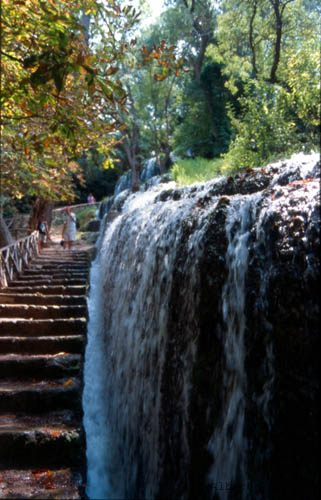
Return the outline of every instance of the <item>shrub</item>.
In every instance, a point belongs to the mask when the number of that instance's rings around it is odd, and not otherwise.
[[[230,168],[229,164],[222,159],[217,159],[209,160],[198,157],[194,159],[182,159],[177,161],[172,167],[170,171],[173,178],[178,184],[187,185],[197,182],[202,182],[210,180],[220,175],[224,175],[229,172]]]

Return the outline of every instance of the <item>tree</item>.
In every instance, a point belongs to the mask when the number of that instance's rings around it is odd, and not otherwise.
[[[270,160],[298,150],[314,148],[317,142],[319,107],[318,103],[320,66],[319,55],[320,34],[318,32],[317,12],[304,0],[224,0],[221,5],[221,13],[218,20],[217,44],[208,49],[208,54],[216,61],[224,63],[224,72],[228,78],[228,85],[232,92],[237,92],[240,81],[244,91],[238,100],[241,107],[240,111],[230,110],[230,117],[236,132],[236,137],[230,148],[228,158],[235,166],[258,166]]]
[[[92,146],[81,158],[77,160],[81,167],[81,173],[85,183],[80,183],[77,178],[74,179],[75,189],[79,202],[87,202],[88,194],[92,193],[97,201],[102,200],[104,197],[113,195],[116,184],[121,174],[120,168],[118,162],[115,162],[113,168],[104,169],[102,166],[106,159],[106,156],[98,151],[96,147]]]
[[[213,2],[205,0],[173,0],[166,3],[171,6],[162,16],[166,21],[169,31],[175,33],[177,45],[186,59],[190,70],[189,74],[179,82],[180,86],[180,96],[177,104],[176,123],[173,144],[177,153],[184,156],[188,154],[209,157],[217,156],[227,150],[231,133],[229,121],[226,114],[225,106],[231,96],[224,85],[224,77],[222,73],[223,64],[212,61],[207,55],[207,50],[211,43],[215,43],[217,10]]]
[[[20,198],[27,193],[48,200],[72,198],[72,180],[79,170],[79,166],[74,160],[95,142],[107,156],[117,142],[115,134],[122,126],[117,119],[117,109],[125,106],[126,94],[116,76],[118,62],[123,58],[124,48],[122,44],[114,44],[118,33],[137,22],[137,12],[119,6],[117,0],[101,3],[95,0],[66,0],[45,2],[41,0],[2,0],[1,7],[1,129],[2,133],[1,184],[2,193],[10,197]],[[103,50],[97,51],[88,42],[84,28],[79,20],[84,12],[92,18],[99,30],[101,17],[109,18],[109,36],[105,36]]]
[[[110,26],[114,31],[123,29],[124,17],[129,24],[135,22],[135,16],[117,6],[117,1],[109,1],[105,8],[96,1],[84,0],[74,1],[71,7],[70,1],[50,2],[23,0],[13,3],[9,0],[2,0],[2,90],[1,115],[3,131],[2,137],[4,153],[2,159],[2,188],[6,194],[19,197],[26,192],[66,198],[71,191],[70,174],[75,172],[77,165],[69,162],[95,141],[107,154],[116,142],[114,135],[121,125],[115,117],[115,108],[125,105],[125,93],[120,82],[113,78],[117,71],[117,63],[123,56],[123,46],[105,42],[104,51],[94,53],[86,42],[83,28],[78,19],[82,10],[86,9],[98,22],[101,16],[114,16]]]
[[[135,192],[139,185],[139,177],[144,159],[150,158],[151,154],[155,154],[161,171],[165,169],[168,164],[170,149],[168,145],[171,131],[170,118],[170,111],[172,92],[174,82],[183,69],[184,59],[177,54],[176,47],[171,44],[171,39],[167,32],[161,29],[157,23],[133,39],[128,31],[123,33],[122,42],[126,48],[126,54],[120,66],[120,76],[128,98],[128,104],[126,110],[119,108],[118,113],[119,120],[124,124],[121,130],[121,140],[119,144],[120,155],[132,172],[132,188]]]
[[[177,155],[182,157],[191,156],[196,156],[208,158],[217,157],[228,151],[232,131],[226,110],[227,104],[232,102],[232,97],[228,89],[225,87],[226,79],[222,73],[222,65],[215,62],[210,62],[206,61],[201,76],[202,87],[194,80],[187,81],[177,108],[178,119],[174,134],[173,142]],[[204,98],[204,88],[206,88],[208,95],[207,99]],[[211,101],[211,106],[209,109],[208,102],[209,98]]]
[[[211,1],[207,0],[169,0],[165,2],[169,5],[173,5],[177,14],[176,19],[181,19],[179,31],[182,43],[185,49],[188,54],[187,59],[193,69],[195,79],[199,84],[201,80],[201,73],[204,61],[206,50],[213,37],[215,25],[215,11]]]

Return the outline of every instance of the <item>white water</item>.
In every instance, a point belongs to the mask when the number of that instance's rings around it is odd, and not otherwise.
[[[246,384],[244,335],[246,326],[245,307],[245,280],[248,264],[248,241],[252,224],[252,211],[256,204],[256,199],[243,197],[232,200],[226,224],[226,230],[228,241],[226,261],[228,269],[228,277],[222,292],[222,299],[223,317],[226,325],[224,346],[224,352],[226,365],[223,382],[224,406],[221,418],[221,423],[210,440],[209,447],[214,459],[214,464],[210,473],[209,478],[213,493],[223,500],[228,498],[230,487],[236,479],[241,480],[243,491],[243,498],[246,498],[246,485],[247,481],[246,462],[246,451],[247,445],[244,430]]]
[[[88,302],[89,309],[88,342],[85,359],[84,418],[87,440],[88,482],[87,494],[91,499],[133,498],[133,492],[144,491],[145,498],[153,498],[157,491],[160,472],[162,466],[159,462],[159,424],[162,375],[167,343],[167,324],[169,312],[169,303],[175,264],[184,228],[182,221],[203,193],[202,184],[195,196],[171,203],[154,202],[160,188],[129,197],[123,208],[122,215],[108,227],[100,244],[101,248],[91,270],[91,287]],[[183,360],[183,378],[180,402],[184,415],[181,433],[183,461],[188,461],[189,452],[186,433],[188,414],[191,368],[195,354],[194,338],[198,328],[196,313],[198,305],[199,275],[197,265],[197,256],[200,252],[201,238],[207,226],[206,214],[204,210],[187,242],[188,255],[184,265],[189,271],[184,287],[184,308],[186,348]],[[140,468],[144,468],[144,479],[140,477]],[[145,486],[139,486],[142,480]]]
[[[103,321],[104,299],[102,288],[101,271],[101,254],[99,251],[91,268],[90,277],[91,286],[88,298],[88,309],[89,317],[84,369],[84,389],[83,393],[84,425],[86,431],[87,451],[87,486],[86,493],[90,499],[103,500],[117,498],[113,493],[109,479],[108,464],[110,445],[110,440],[108,432],[109,427],[106,410],[106,396],[105,391],[107,371]],[[99,249],[101,245],[101,237],[97,244]]]
[[[163,448],[160,427],[163,400],[162,383],[168,345],[173,341],[169,337],[170,295],[186,226],[193,227],[184,243],[186,251],[185,261],[181,262],[182,272],[180,317],[184,318],[184,339],[186,344],[181,359],[178,404],[180,412],[180,462],[178,469],[186,473],[189,461],[188,425],[191,387],[191,374],[197,348],[196,343],[200,329],[198,314],[200,280],[199,269],[199,257],[204,251],[202,239],[218,200],[213,196],[207,210],[197,208],[198,199],[206,196],[210,186],[205,184],[186,190],[186,196],[178,201],[156,202],[156,196],[164,186],[128,197],[119,217],[109,225],[100,242],[100,249],[91,271],[91,287],[88,301],[89,311],[88,340],[85,362],[84,419],[87,441],[88,481],[87,493],[90,499],[127,499],[140,498],[153,499],[157,494],[164,465],[162,461]],[[231,197],[226,224],[227,247],[226,262],[228,276],[222,291],[222,308],[225,325],[224,353],[226,368],[223,379],[222,396],[222,412],[219,425],[214,430],[208,447],[214,460],[208,479],[213,493],[223,500],[228,499],[229,487],[235,481],[242,483],[243,498],[246,498],[247,470],[247,440],[245,430],[245,405],[247,386],[244,337],[247,329],[245,314],[245,292],[250,240],[259,195]],[[271,394],[274,381],[274,356],[272,339],[267,335],[265,369],[267,375],[261,393],[254,395],[268,427],[272,425],[270,412]],[[253,233],[258,243],[264,245],[263,225],[265,209]],[[266,268],[261,277],[262,308],[264,309]]]

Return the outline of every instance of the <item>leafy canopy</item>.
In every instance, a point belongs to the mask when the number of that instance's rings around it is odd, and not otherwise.
[[[319,50],[320,44],[319,15],[316,3],[303,0],[223,0],[221,4],[221,12],[218,18],[217,43],[207,49],[208,56],[224,65],[224,73],[228,78],[227,85],[231,91],[238,95],[239,110],[230,108],[229,115],[236,134],[235,140],[231,144],[227,159],[236,166],[258,166],[270,160],[300,150],[309,150],[317,147],[320,110],[319,98],[320,86],[320,63]]]
[[[117,0],[100,1],[94,0],[2,0],[1,7],[1,124],[2,156],[1,160],[2,192],[11,198],[19,198],[27,194],[46,197],[66,199],[72,195],[72,174],[77,174],[80,165],[73,160],[93,144],[98,145],[100,151],[107,155],[117,141],[115,134],[123,125],[117,118],[117,109],[125,108],[126,94],[117,76],[118,65],[124,56],[126,48],[117,41],[117,33],[132,29],[139,16],[133,8],[120,6]],[[98,48],[89,44],[86,31],[81,22],[83,15],[89,15],[98,37],[102,18],[108,19],[109,31],[101,34],[104,43]]]

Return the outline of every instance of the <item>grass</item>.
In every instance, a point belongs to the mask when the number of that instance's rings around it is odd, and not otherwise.
[[[94,204],[93,206],[89,206],[84,208],[77,211],[77,218],[80,226],[79,231],[85,231],[85,229],[89,221],[96,218],[96,212],[97,208]]]
[[[215,159],[209,160],[198,157],[194,159],[182,159],[177,161],[171,168],[170,172],[174,180],[181,185],[188,185],[197,182],[202,182],[207,181],[222,175],[228,175],[232,173],[233,169],[230,164],[229,165],[225,159]]]

